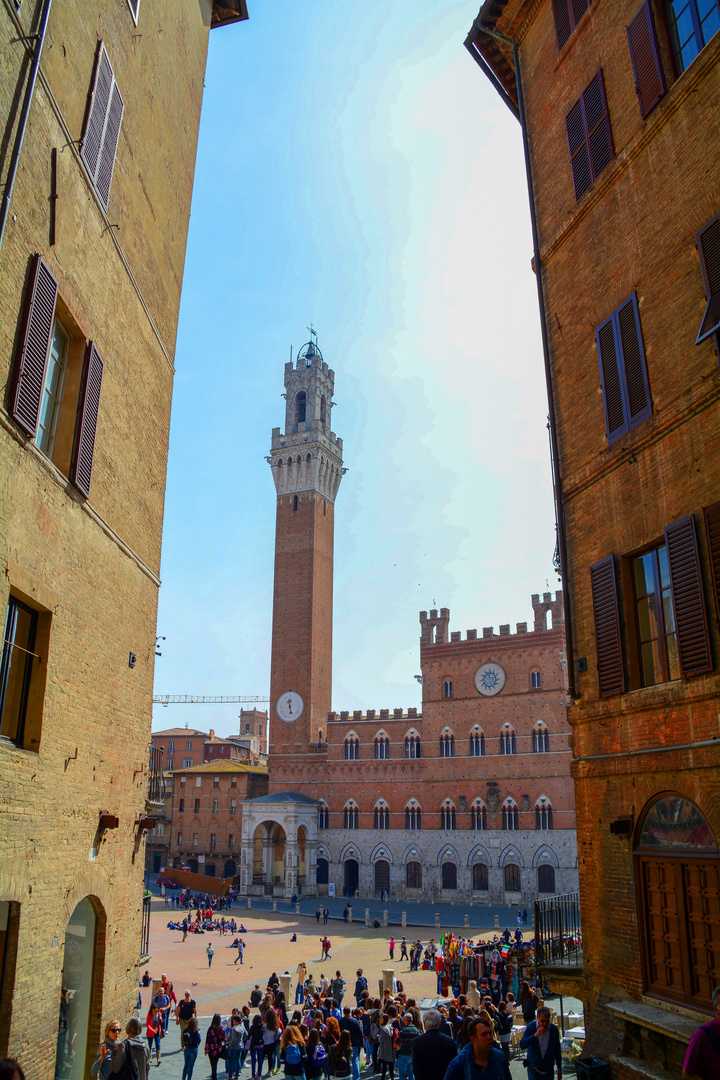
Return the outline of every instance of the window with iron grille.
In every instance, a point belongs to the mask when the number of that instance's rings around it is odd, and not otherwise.
[[[636,293],[634,293],[596,329],[596,341],[599,359],[608,444],[612,442],[651,416],[652,410]]]
[[[678,70],[681,74],[690,64],[714,35],[720,30],[720,3],[716,0],[669,0],[667,8],[674,53]]]
[[[602,73],[600,70],[567,115],[565,121],[576,201],[580,199],[614,157],[614,148]]]

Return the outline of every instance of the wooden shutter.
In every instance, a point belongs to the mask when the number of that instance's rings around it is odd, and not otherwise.
[[[720,501],[703,510],[710,566],[716,610],[716,618],[720,621]]]
[[[84,385],[78,423],[74,455],[70,479],[85,496],[89,497],[92,473],[96,431],[104,364],[95,344],[89,343]]]
[[[33,437],[37,434],[38,421],[53,327],[58,287],[56,279],[41,256],[37,253],[32,271],[13,383],[10,407],[11,414],[27,434]]]
[[[645,118],[665,93],[665,85],[653,20],[649,0],[645,2],[633,19],[627,29],[631,57],[642,117]]]
[[[561,50],[569,39],[576,26],[589,6],[589,0],[553,0],[553,10],[558,49]]]
[[[566,116],[566,130],[571,160],[575,197],[579,199],[612,159],[614,152],[602,71],[599,71],[576,104]]]
[[[712,670],[712,664],[694,515],[690,515],[665,528],[665,535],[670,573],[681,673],[686,676]]]
[[[618,601],[615,576],[614,557],[611,555],[590,567],[595,630],[598,672],[600,695],[604,697],[624,692],[625,684]]]
[[[720,214],[718,214],[698,232],[696,239],[705,289],[708,301],[696,340],[696,345],[720,330]]]
[[[651,405],[636,294],[633,294],[626,303],[617,310],[617,330],[621,343],[628,416],[628,426],[632,427],[651,415]]]
[[[628,429],[624,406],[619,363],[616,349],[614,319],[611,315],[596,331],[596,340],[600,364],[608,443],[612,442],[625,433]]]
[[[124,106],[105,47],[101,45],[81,149],[81,156],[104,207],[108,209],[109,195]]]

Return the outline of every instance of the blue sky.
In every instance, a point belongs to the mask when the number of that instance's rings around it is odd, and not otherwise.
[[[452,630],[531,620],[530,593],[558,587],[551,563],[555,539],[546,424],[547,409],[520,129],[462,45],[478,6],[449,0],[423,6],[409,0],[313,0],[250,0],[250,21],[211,32],[177,348],[158,625],[165,639],[155,670],[156,693],[268,695],[269,679],[275,492],[267,462],[272,427],[284,424],[283,365],[305,341],[312,321],[325,359],[336,373],[333,430],[343,438],[346,468],[335,506],[334,709],[419,706],[418,611],[433,606],[449,606]],[[184,724],[225,733],[237,730],[237,706],[154,706],[154,727]]]

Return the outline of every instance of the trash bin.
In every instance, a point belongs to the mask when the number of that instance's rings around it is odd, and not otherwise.
[[[574,1062],[577,1077],[581,1080],[610,1080],[611,1077],[610,1064],[602,1059],[595,1057],[577,1057]]]

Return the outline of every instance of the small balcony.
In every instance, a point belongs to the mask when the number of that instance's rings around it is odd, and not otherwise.
[[[534,909],[535,931],[535,967],[542,972],[543,977],[556,992],[573,992],[579,997],[583,996],[578,991],[583,978],[582,932],[579,893],[571,893],[551,897],[535,902]]]
[[[164,811],[164,780],[162,768],[164,747],[150,747],[149,754],[148,789],[146,798],[147,812],[156,817]]]

